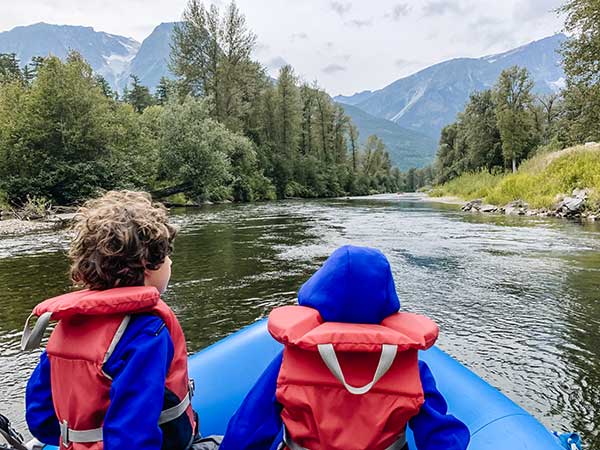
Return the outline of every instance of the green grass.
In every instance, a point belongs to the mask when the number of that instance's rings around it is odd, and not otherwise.
[[[570,195],[575,188],[585,188],[592,191],[589,203],[598,207],[600,200],[600,146],[586,148],[579,146],[557,152],[540,154],[523,163],[516,173],[494,175],[484,172],[465,174],[443,185],[436,187],[430,195],[439,196],[448,195],[460,197],[466,200],[478,198],[483,198],[485,202],[497,205],[504,205],[514,200],[521,199],[534,208],[551,208],[556,202],[558,197],[562,195]]]
[[[464,174],[442,185],[435,187],[429,194],[434,197],[451,196],[456,196],[468,200],[478,198],[486,198],[491,192],[501,181],[504,175],[500,174],[494,175],[484,171],[481,172]]]

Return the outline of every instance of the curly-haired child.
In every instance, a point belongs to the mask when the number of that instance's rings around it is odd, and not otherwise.
[[[157,450],[161,449],[180,450],[189,448],[197,433],[197,419],[191,406],[192,386],[188,378],[186,342],[181,328],[173,312],[159,297],[167,287],[171,272],[170,252],[177,231],[169,224],[166,208],[151,201],[149,194],[127,191],[113,191],[88,202],[78,211],[74,226],[75,235],[69,251],[72,281],[84,288],[44,301],[35,307],[32,314],[39,317],[34,328],[25,327],[22,346],[25,350],[38,347],[50,319],[58,322],[27,385],[26,396],[26,418],[31,433],[42,442],[74,449],[114,450],[118,449]]]

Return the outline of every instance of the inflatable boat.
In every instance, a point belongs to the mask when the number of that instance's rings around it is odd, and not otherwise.
[[[449,412],[462,420],[468,427],[471,433],[470,450],[551,450],[578,449],[575,444],[566,447],[535,418],[496,389],[438,348],[434,347],[421,353],[419,357],[428,364],[436,379],[438,387],[448,402]],[[229,419],[241,403],[246,394],[269,363],[283,347],[268,334],[266,320],[261,320],[191,356],[189,362],[190,376],[196,380],[196,394],[193,400],[193,405],[200,417],[202,435],[224,434]],[[416,449],[409,430],[409,448]],[[57,450],[57,447],[45,446],[46,450]]]

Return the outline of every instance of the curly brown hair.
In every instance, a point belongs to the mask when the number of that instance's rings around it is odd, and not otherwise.
[[[70,272],[73,281],[90,289],[101,290],[119,287],[144,285],[144,269],[157,270],[172,251],[176,230],[168,221],[167,210],[162,204],[153,203],[149,193],[125,191],[111,191],[99,198],[87,201],[78,211],[73,228],[75,235],[70,247],[69,256],[72,262]]]

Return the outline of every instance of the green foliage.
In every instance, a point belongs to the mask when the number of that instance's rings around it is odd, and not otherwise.
[[[572,145],[588,141],[600,141],[600,17],[598,12],[600,8],[598,0],[568,0],[561,9],[566,15],[565,28],[571,35],[563,48],[563,64],[567,79],[567,86],[564,91],[565,115],[562,125],[564,131],[563,140],[566,144]]]
[[[17,58],[15,53],[0,53],[0,85],[17,81],[23,81],[23,75],[21,72],[19,65],[19,61]]]
[[[165,197],[181,194],[196,201],[251,201],[290,197],[326,197],[350,194],[385,192],[406,189],[405,177],[392,167],[389,155],[382,141],[372,135],[362,147],[356,130],[342,108],[334,104],[328,94],[314,85],[300,85],[291,66],[282,67],[276,84],[266,77],[264,68],[250,57],[256,40],[233,1],[222,11],[214,5],[207,9],[199,0],[191,0],[184,14],[184,21],[175,31],[172,66],[178,80],[161,79],[155,96],[132,75],[130,84],[119,100],[104,78],[93,73],[89,65],[75,52],[64,63],[55,57],[37,58],[22,73],[13,54],[0,57],[0,180],[0,189],[14,204],[25,203],[28,197],[45,198],[57,204],[77,203],[102,190],[116,188],[144,189]],[[414,172],[412,188],[431,179],[431,171]]]
[[[535,145],[533,118],[529,110],[533,101],[531,91],[534,85],[526,69],[514,66],[502,72],[496,84],[493,94],[496,107],[497,124],[500,135],[503,154],[505,161],[512,161],[512,171],[515,172],[519,161],[526,158]]]
[[[160,140],[161,157],[165,175],[176,183],[190,186],[187,190],[200,200],[206,200],[212,196],[226,196],[220,188],[230,181],[230,161],[227,155],[235,145],[234,140],[237,136],[231,136],[224,126],[210,118],[207,103],[201,100],[189,98],[182,104],[172,102],[168,104],[163,113]]]
[[[155,99],[150,93],[148,87],[141,85],[138,77],[132,74],[130,77],[132,81],[131,87],[125,91],[123,97],[124,101],[132,105],[135,111],[139,113],[143,112],[147,107],[151,106],[155,103]]]
[[[600,148],[590,148],[577,147],[559,152],[541,154],[522,164],[517,173],[505,174],[491,174],[485,171],[474,173],[466,173],[434,189],[430,194],[436,196],[451,195],[465,199],[484,198],[486,202],[498,205],[504,205],[511,201],[519,199],[526,201],[530,206],[539,208],[543,207],[548,208],[552,207],[556,200],[557,195],[568,195],[576,188],[590,189],[596,196],[600,191]]]
[[[430,194],[437,197],[446,196],[454,196],[466,199],[483,198],[489,195],[502,179],[503,174],[491,174],[486,171],[481,171],[477,172],[471,172],[465,173],[458,177],[434,189]]]
[[[53,203],[42,197],[33,197],[27,196],[26,202],[22,205],[16,213],[17,217],[22,220],[32,220],[42,218],[47,216],[50,212]]]

